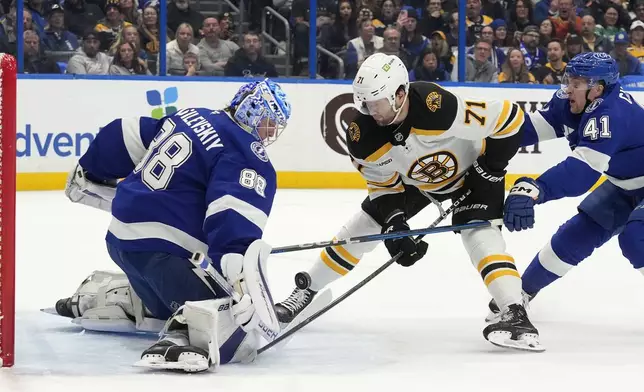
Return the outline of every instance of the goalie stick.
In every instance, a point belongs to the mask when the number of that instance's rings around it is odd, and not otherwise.
[[[343,301],[381,273],[398,260],[402,255],[401,251],[385,263],[375,271],[332,302],[300,323],[268,343],[268,344],[258,350],[258,354],[262,353],[278,344],[282,343],[286,339],[290,339],[292,335]],[[455,201],[448,209],[443,211],[439,217],[425,230],[427,232],[432,229],[439,229],[435,226],[439,224],[449,215],[473,192],[469,189]],[[483,221],[467,224],[468,229],[491,226],[496,221]],[[436,232],[453,231],[458,226],[444,226],[450,230],[442,230]],[[414,239],[417,242],[421,240],[425,234],[423,234]]]

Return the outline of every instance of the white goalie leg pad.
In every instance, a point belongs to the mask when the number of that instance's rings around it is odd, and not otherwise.
[[[238,254],[227,254],[222,257],[221,262],[222,271],[235,290],[242,298],[239,304],[243,306],[246,299],[242,297],[247,294],[251,297],[252,307],[236,308],[238,312],[238,323],[249,323],[253,319],[259,319],[252,321],[253,327],[261,328],[279,333],[280,325],[274,310],[274,302],[267,283],[266,263],[272,249],[270,245],[262,240],[255,240],[248,248],[243,258]],[[239,319],[245,312],[248,316],[243,320]]]
[[[506,245],[500,229],[496,227],[485,227],[461,231],[462,241],[469,255],[471,260],[500,309],[512,303],[522,304],[521,285],[521,279],[516,267],[513,257],[506,253]]]
[[[222,364],[236,362],[249,362],[255,359],[259,343],[256,332],[252,331],[248,333],[244,332],[234,321],[231,309],[233,301],[229,298],[200,301],[189,301],[185,303],[183,313],[189,332],[189,344],[209,351],[211,364],[215,366]]]
[[[86,178],[84,169],[78,163],[75,168],[70,171],[67,178],[65,190],[65,194],[72,202],[84,204],[107,212],[111,212],[111,204],[116,192],[116,186],[99,184],[91,181]]]
[[[141,300],[131,287],[125,274],[105,271],[96,271],[83,282],[72,298],[74,314],[81,317],[76,317],[73,322],[88,330],[107,332],[131,333],[136,332],[149,332],[158,333],[163,327],[164,321],[149,317],[147,312]]]

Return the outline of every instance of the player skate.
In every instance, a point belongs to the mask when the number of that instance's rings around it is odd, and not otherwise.
[[[488,304],[489,312],[485,320],[487,322],[492,322],[497,321],[497,319],[500,314],[500,309],[493,298]],[[529,311],[529,304],[532,299],[537,295],[535,294],[529,294],[522,290],[522,304],[525,309]]]
[[[487,326],[483,332],[485,338],[493,344],[500,347],[539,352],[545,351],[544,347],[540,345],[538,331],[529,320],[527,313],[523,305],[519,304],[511,304],[503,309],[500,313],[497,321]]]
[[[275,311],[278,319],[282,327],[292,322],[294,318],[304,310],[313,300],[317,292],[310,289],[311,288],[301,289],[296,287],[288,298],[282,302],[275,304]]]

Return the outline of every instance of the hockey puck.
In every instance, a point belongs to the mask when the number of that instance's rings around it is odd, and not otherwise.
[[[295,276],[295,281],[296,287],[302,290],[308,289],[310,287],[311,283],[311,279],[310,275],[306,272],[298,272]]]

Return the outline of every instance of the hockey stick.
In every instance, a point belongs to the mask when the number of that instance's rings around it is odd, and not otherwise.
[[[398,260],[402,255],[401,251],[371,274],[332,302],[300,323],[290,330],[281,335],[258,350],[258,354],[262,353],[278,344],[284,340],[289,338],[295,333],[343,301],[348,297],[361,288]],[[458,207],[461,203],[466,198],[473,192],[470,188],[469,190],[458,198],[447,210],[443,211],[439,217],[427,228],[434,229],[439,224]],[[468,229],[491,226],[493,223],[490,221],[482,221],[480,222],[474,222],[468,225]],[[417,242],[421,240],[425,234],[423,234],[414,239]],[[447,231],[453,231],[455,226],[445,226],[451,228]]]
[[[436,227],[430,226],[426,228],[420,229],[392,232],[391,233],[367,235],[334,240],[278,247],[272,249],[271,254],[276,254],[285,253],[303,250],[308,250],[333,246],[361,243],[385,240],[411,236],[435,234],[444,232],[466,230],[472,228],[479,227],[479,223],[470,223],[466,224]],[[502,224],[502,219],[488,221],[493,225]]]

